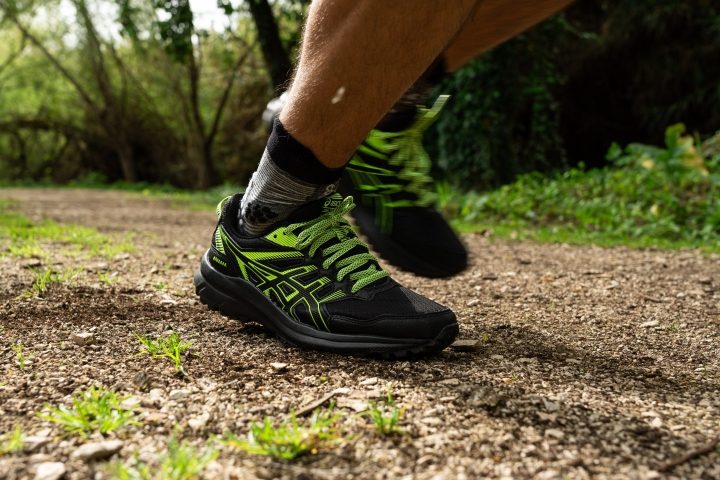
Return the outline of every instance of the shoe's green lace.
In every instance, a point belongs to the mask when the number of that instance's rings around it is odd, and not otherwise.
[[[342,281],[348,274],[350,280],[354,282],[351,288],[353,294],[375,281],[390,275],[378,267],[374,256],[368,252],[364,243],[357,237],[344,217],[355,206],[352,197],[346,197],[335,207],[314,220],[307,222],[291,224],[285,228],[285,233],[295,232],[298,240],[297,247],[301,249],[308,247],[310,255],[314,255],[328,240],[337,239],[338,242],[320,250],[324,258],[322,266],[325,270],[334,265],[337,269],[337,280]],[[341,258],[357,246],[362,246],[365,252]],[[368,264],[367,268],[360,269]]]
[[[414,124],[407,129],[399,132],[386,132],[378,130],[373,130],[368,139],[372,146],[379,149],[388,155],[388,163],[392,165],[399,165],[403,167],[397,175],[398,179],[406,181],[406,185],[403,190],[415,194],[418,200],[412,201],[405,199],[387,203],[391,207],[416,205],[427,206],[435,202],[437,196],[432,187],[433,180],[430,175],[431,161],[422,144],[422,136],[424,132],[435,120],[449,98],[449,95],[442,95],[436,101],[431,108],[420,107],[418,117]]]

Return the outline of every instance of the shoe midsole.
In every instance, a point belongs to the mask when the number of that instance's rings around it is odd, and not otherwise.
[[[300,343],[313,343],[316,347],[318,342],[336,344],[361,344],[369,347],[373,345],[385,347],[422,345],[433,341],[434,339],[399,338],[352,334],[340,334],[318,330],[310,326],[302,324],[291,318],[251,283],[241,278],[226,275],[216,270],[210,263],[206,253],[203,257],[200,268],[195,276],[195,284],[197,288],[210,288],[216,296],[221,296],[223,302],[230,303],[235,310],[247,313],[244,317],[262,323],[280,335],[292,341]]]

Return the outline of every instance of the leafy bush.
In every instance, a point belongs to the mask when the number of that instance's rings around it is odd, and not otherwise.
[[[438,173],[464,182],[465,187],[494,187],[513,180],[517,174],[563,169],[583,162],[592,167],[606,166],[604,153],[612,141],[658,143],[663,140],[658,134],[667,125],[683,121],[691,131],[707,135],[720,129],[720,61],[720,5],[716,2],[687,2],[679,0],[617,0],[611,1],[579,0],[562,14],[521,35],[470,63],[447,80],[439,89],[453,96],[427,144],[437,159]]]
[[[443,187],[440,197],[446,213],[468,223],[478,222],[516,230],[552,228],[560,236],[629,240],[642,240],[644,244],[673,243],[703,245],[716,249],[720,248],[720,154],[712,150],[720,134],[700,146],[693,137],[684,135],[684,125],[676,125],[666,129],[665,148],[632,143],[624,149],[614,144],[608,153],[609,168],[587,170],[578,167],[550,177],[534,173],[521,176],[514,183],[487,194],[469,194],[456,196]]]

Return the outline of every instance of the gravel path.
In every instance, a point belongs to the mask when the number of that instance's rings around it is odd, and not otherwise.
[[[464,237],[474,260],[466,273],[447,281],[422,279],[390,269],[399,281],[457,311],[463,339],[476,341],[472,347],[450,349],[436,357],[414,362],[386,362],[295,350],[266,335],[258,325],[233,323],[196,302],[191,277],[213,229],[214,213],[181,210],[166,201],[117,192],[5,189],[0,198],[12,198],[26,216],[91,226],[113,237],[133,232],[137,251],[108,259],[83,260],[55,254],[45,261],[1,257],[0,308],[0,434],[20,425],[29,433],[48,436],[49,442],[28,453],[0,456],[0,479],[32,478],[41,463],[62,462],[68,479],[103,478],[103,462],[88,462],[69,456],[85,440],[67,436],[34,415],[45,403],[62,404],[75,389],[96,384],[138,397],[145,425],[110,435],[123,443],[116,459],[152,458],[179,424],[182,437],[198,445],[229,430],[244,436],[250,424],[266,415],[280,418],[334,391],[347,438],[337,446],[289,463],[224,449],[208,469],[207,478],[395,479],[556,478],[720,478],[720,451],[712,445],[720,436],[720,257],[695,251],[646,251],[489,240],[479,234]],[[168,365],[137,356],[138,346],[132,333],[158,334],[171,328],[193,343],[187,378],[179,378]],[[371,399],[383,396],[389,384],[404,412],[403,435],[381,439],[366,419],[356,415]],[[87,271],[72,285],[53,287],[45,298],[19,299],[16,295],[32,283],[32,268],[52,265],[85,267]],[[33,363],[25,369],[16,368],[11,343],[21,340]],[[76,345],[73,334],[93,333],[90,345]],[[96,271],[117,276],[113,286],[99,283]]]

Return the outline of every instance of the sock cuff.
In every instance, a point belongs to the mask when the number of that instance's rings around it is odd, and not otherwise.
[[[336,168],[329,168],[320,162],[310,149],[306,147],[298,141],[287,131],[278,118],[276,118],[267,145],[267,152],[270,159],[278,168],[298,179],[313,185],[325,185],[332,184],[338,181],[344,171],[344,167]]]
[[[446,63],[445,58],[441,55],[430,65],[423,75],[427,82],[432,86],[436,86],[446,77],[447,73],[447,67]]]

